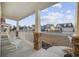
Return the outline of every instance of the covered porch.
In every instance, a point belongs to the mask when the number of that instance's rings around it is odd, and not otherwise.
[[[45,56],[46,58],[46,56],[51,57],[63,57],[65,53],[62,51],[66,48],[71,46],[68,45],[71,45],[69,38],[67,35],[62,35],[64,34],[59,35],[60,33],[57,34],[53,33],[55,34],[41,32],[41,28],[40,24],[41,20],[40,21],[40,16],[39,12],[44,9],[48,7],[57,3],[59,2],[33,2],[35,3],[31,2],[27,2],[21,3],[23,2],[19,3],[15,2],[10,3],[12,2],[3,2],[5,3],[0,3],[0,14],[1,20],[0,18],[1,29],[5,27],[6,27],[5,20],[6,18],[14,20],[18,21],[17,22],[17,27],[16,31],[13,32],[12,30],[12,32],[8,29],[10,29],[9,25],[7,28],[7,31],[3,33],[1,30],[1,34],[0,36],[7,35],[9,40],[11,43],[12,44],[16,47],[13,48],[15,49],[10,52],[12,53],[7,52],[8,53],[5,53],[6,51],[6,49],[4,53],[3,53],[3,56],[12,57],[31,57],[31,56],[33,57],[38,56],[36,57],[41,57]],[[27,17],[31,15],[31,14],[35,13],[35,30],[34,32],[30,32],[20,31],[19,28],[19,21],[25,17],[27,16]],[[79,17],[76,18],[76,29],[75,33],[72,33],[76,35],[74,36],[79,36],[79,25],[78,21],[79,21],[78,19]],[[46,50],[42,48],[42,41],[43,41],[51,45],[53,46],[51,47],[50,48]],[[79,8],[79,3],[76,4],[78,4],[77,7],[78,5],[77,11]],[[78,14],[78,11],[76,15],[78,16],[79,13]],[[12,47],[7,47],[10,48]],[[26,21],[28,21],[27,19]],[[73,36],[72,34],[71,36]],[[58,40],[59,38],[59,42]],[[57,52],[56,50],[57,48]],[[7,54],[5,55],[4,55],[5,54]]]

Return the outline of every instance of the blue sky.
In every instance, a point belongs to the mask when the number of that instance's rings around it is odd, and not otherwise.
[[[49,7],[41,11],[40,11],[41,25],[50,24],[54,24],[55,25],[59,23],[71,23],[75,24],[75,15],[76,11],[75,13],[76,7],[76,3],[72,2],[68,3],[70,2],[61,2],[63,3],[59,3]],[[35,14],[32,15],[23,19],[18,23],[22,26],[26,25],[24,26],[30,26],[28,25],[32,26],[30,25],[35,24]],[[12,25],[16,25],[16,21],[12,21],[7,19],[6,22],[7,23],[11,24]]]

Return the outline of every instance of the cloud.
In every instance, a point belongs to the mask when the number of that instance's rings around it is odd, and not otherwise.
[[[57,18],[63,17],[63,14],[59,12],[52,12],[54,13],[50,13],[47,15]]]
[[[63,13],[65,11],[61,10],[60,12]]]
[[[41,11],[43,12],[48,12],[48,9],[44,9],[44,10]]]
[[[70,14],[71,12],[71,10],[67,10],[66,13]]]
[[[69,20],[72,20],[73,19],[73,15],[66,15],[65,18]]]
[[[55,23],[53,24],[59,23],[63,23],[72,22],[74,17],[73,16],[72,14],[64,14],[60,12],[51,12],[53,13],[48,13],[48,15],[47,16],[43,16],[41,17],[42,23],[48,23],[46,24],[51,23]]]
[[[62,8],[62,4],[60,3],[54,5],[51,7],[57,7]]]
[[[48,15],[46,16],[42,16],[41,19],[50,19],[48,20],[54,19],[58,19],[63,17],[65,15],[59,12],[54,12],[52,13],[48,13]]]
[[[59,12],[51,12],[53,13],[48,13],[48,15],[46,16],[42,16],[41,18],[42,22],[47,23],[52,23],[56,24],[57,20],[58,20],[64,16],[65,15]]]

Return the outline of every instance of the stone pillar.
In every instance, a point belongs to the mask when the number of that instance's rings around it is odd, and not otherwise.
[[[19,35],[19,21],[17,21],[16,28],[16,36],[18,39]]]
[[[76,14],[76,29],[75,27],[76,31],[74,36],[73,34],[72,40],[73,48],[72,52],[73,51],[74,56],[78,56],[79,58],[79,2],[77,3]]]
[[[39,50],[41,48],[42,44],[42,42],[40,38],[41,33],[40,32],[41,27],[40,26],[40,17],[39,10],[37,8],[35,11],[35,26],[34,39],[34,48],[35,50]]]

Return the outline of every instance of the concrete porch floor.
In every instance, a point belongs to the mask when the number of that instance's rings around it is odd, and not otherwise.
[[[33,33],[31,32],[27,33],[29,32],[25,33],[26,32],[20,32],[19,34],[20,40],[19,38],[20,42],[19,45],[15,44],[18,46],[16,50],[16,51],[13,52],[6,55],[6,57],[63,57],[65,53],[64,54],[63,48],[64,50],[65,46],[55,46],[51,47],[46,50],[42,48],[41,49],[37,51],[33,49]],[[10,37],[16,41],[17,43],[18,41],[15,36],[15,33],[13,32],[11,32]]]

